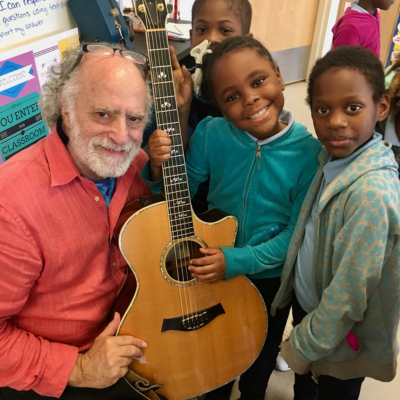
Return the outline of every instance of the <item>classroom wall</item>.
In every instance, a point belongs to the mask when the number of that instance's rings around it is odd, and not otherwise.
[[[270,0],[250,0],[253,10],[253,19],[251,30],[255,37],[259,40],[266,46],[280,66],[282,74],[286,82],[290,82],[305,79],[310,54],[318,8],[319,4],[319,0],[299,0],[295,1],[287,0],[282,1]]]

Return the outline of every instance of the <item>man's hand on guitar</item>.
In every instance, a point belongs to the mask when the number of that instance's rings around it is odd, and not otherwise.
[[[151,173],[151,180],[156,182],[162,179],[162,163],[166,161],[170,158],[171,146],[171,141],[169,137],[168,133],[162,130],[155,130],[151,135],[149,139],[148,146],[149,157]]]
[[[79,353],[68,382],[68,386],[96,388],[105,388],[114,384],[127,373],[129,364],[131,363],[133,358],[139,358],[143,357],[142,349],[148,345],[145,342],[137,338],[128,335],[122,336],[113,336],[118,328],[120,321],[120,315],[116,312],[113,319],[104,330],[94,341],[92,345],[86,353]]]
[[[191,272],[193,277],[204,283],[212,283],[225,278],[226,274],[226,267],[225,258],[223,253],[221,249],[217,248],[200,248],[200,252],[204,254],[205,257],[194,259],[190,261],[189,269]]]

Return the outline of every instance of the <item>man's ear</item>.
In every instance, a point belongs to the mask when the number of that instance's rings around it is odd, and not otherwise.
[[[378,122],[380,122],[384,120],[388,115],[390,110],[390,99],[389,95],[385,93],[382,97],[379,104],[378,117]]]
[[[250,32],[245,35],[246,36],[247,36],[251,38],[253,38],[253,34]]]
[[[63,122],[63,129],[65,133],[69,132],[71,125],[70,113],[66,111],[65,103],[62,99],[61,102],[61,115]]]
[[[285,89],[285,84],[278,65],[276,65],[275,70],[281,90],[284,91]]]

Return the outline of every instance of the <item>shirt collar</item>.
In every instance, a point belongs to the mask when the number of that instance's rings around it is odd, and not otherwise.
[[[358,0],[356,1],[352,2],[350,6],[351,10],[369,14],[369,12],[358,5]]]
[[[374,136],[374,137],[358,149],[348,156],[343,158],[337,159],[332,161],[332,156],[330,156],[328,163],[323,167],[323,171],[326,184],[329,184],[346,168],[364,151],[369,147],[382,140],[382,135]]]
[[[49,166],[51,181],[51,187],[55,186],[68,184],[74,179],[81,176],[73,160],[66,147],[63,143],[55,127],[47,138],[45,145],[45,151]]]
[[[259,140],[249,133],[245,131],[246,134],[259,145],[261,146],[272,142],[278,139],[288,132],[292,126],[294,122],[294,114],[293,112],[289,110],[283,109],[279,117],[279,121],[287,125],[284,129],[271,137],[264,139]]]

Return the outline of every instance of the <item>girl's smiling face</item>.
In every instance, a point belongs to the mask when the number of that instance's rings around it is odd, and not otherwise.
[[[342,158],[348,156],[365,143],[371,139],[377,121],[381,121],[386,118],[389,110],[389,98],[385,94],[377,104],[373,99],[373,90],[362,73],[354,69],[344,68],[340,69],[329,69],[315,80],[312,97],[311,112],[316,133],[320,141],[335,158]]]
[[[255,49],[246,48],[241,50],[228,53],[221,57],[215,64],[212,71],[213,94],[225,118],[238,128],[249,133],[258,139],[264,139],[272,136],[284,129],[285,125],[279,121],[279,116],[283,108],[284,102],[283,90],[285,86],[278,67],[274,67],[269,60],[259,55]]]

